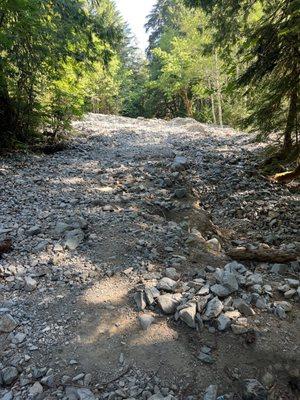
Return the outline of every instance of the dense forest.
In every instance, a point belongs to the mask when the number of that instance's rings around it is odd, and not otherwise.
[[[69,129],[71,120],[91,111],[133,117],[143,116],[149,118],[192,117],[199,121],[254,131],[261,140],[273,132],[280,135],[282,154],[290,154],[298,145],[299,104],[300,40],[300,0],[230,0],[226,1],[204,0],[158,0],[150,13],[145,27],[150,36],[146,57],[138,50],[128,27],[119,14],[113,0],[53,0],[46,2],[39,0],[2,0],[0,12],[0,113],[1,147],[22,148],[27,144],[35,144],[45,141],[56,141]]]

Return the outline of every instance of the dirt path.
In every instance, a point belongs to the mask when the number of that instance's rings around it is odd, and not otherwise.
[[[96,115],[90,115],[84,120],[73,125],[79,133],[68,150],[49,156],[15,156],[0,160],[0,241],[10,238],[14,247],[0,259],[0,399],[80,399],[84,400],[103,399],[202,399],[208,385],[217,385],[218,396],[227,394],[239,399],[245,391],[244,379],[256,379],[262,382],[261,390],[272,399],[297,399],[299,395],[299,331],[299,263],[283,264],[249,263],[231,264],[224,252],[229,245],[258,246],[260,242],[298,252],[297,233],[299,218],[297,188],[276,186],[262,179],[257,172],[257,152],[261,149],[245,135],[200,124],[190,119],[177,119],[170,122]],[[171,296],[179,299],[171,313],[166,314],[162,301],[169,301]],[[221,309],[207,318],[209,302],[216,298]],[[152,325],[143,331],[142,322]],[[217,399],[214,394],[205,400]],[[149,299],[149,290],[155,298]]]

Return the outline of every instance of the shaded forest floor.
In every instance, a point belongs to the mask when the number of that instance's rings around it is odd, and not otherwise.
[[[202,399],[208,385],[218,385],[218,396],[227,394],[236,399],[242,398],[244,379],[258,379],[271,399],[299,399],[300,360],[299,261],[286,264],[253,262],[232,265],[225,252],[232,246],[257,247],[263,244],[299,254],[299,195],[296,183],[283,186],[269,182],[260,176],[258,156],[264,145],[253,143],[252,138],[228,128],[221,129],[180,118],[170,121],[137,119],[91,114],[73,125],[79,134],[65,151],[46,156],[16,155],[0,159],[0,243],[11,239],[12,247],[0,259],[0,399],[150,399]],[[177,305],[191,305],[192,329],[179,309],[166,313],[162,301],[177,295],[179,299]],[[209,300],[219,297],[222,309],[211,317],[199,305],[203,299]],[[234,291],[219,277],[225,272],[236,276]],[[146,331],[141,328],[147,323],[152,324]],[[225,287],[227,293],[215,294]]]

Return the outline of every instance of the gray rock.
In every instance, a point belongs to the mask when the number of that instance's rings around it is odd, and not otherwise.
[[[216,385],[210,385],[206,390],[204,395],[203,400],[216,400],[217,398],[217,394],[218,386]]]
[[[177,281],[179,279],[179,275],[176,270],[177,269],[170,267],[172,268],[166,268],[165,274],[167,278],[169,278],[175,281]]]
[[[174,195],[177,199],[181,199],[187,196],[187,192],[186,188],[182,187],[183,188],[179,188],[175,189],[174,194]]]
[[[176,308],[179,304],[182,297],[180,294],[167,294],[163,295],[160,295],[157,299],[159,305],[163,312],[167,314],[171,314],[174,313]]]
[[[296,289],[291,289],[289,290],[284,293],[284,297],[287,299],[289,299],[293,297],[297,292]]]
[[[243,274],[247,271],[247,268],[242,264],[237,262],[236,260],[225,265],[224,270],[236,274],[234,273]]]
[[[146,305],[146,301],[144,293],[141,291],[137,292],[136,292],[133,297],[137,307],[138,311],[141,311],[145,309],[147,304]]]
[[[186,157],[180,156],[176,156],[171,166],[171,169],[174,171],[181,171],[185,169],[188,165],[188,161]]]
[[[9,333],[13,331],[17,326],[18,325],[14,318],[9,314],[5,314],[0,316],[0,333]]]
[[[212,286],[211,285],[210,289],[213,294],[219,297],[223,298],[229,296],[229,295],[231,292],[224,286],[220,284],[216,284]]]
[[[197,301],[197,309],[199,313],[202,313],[204,310],[211,296],[209,295],[201,297]]]
[[[81,388],[77,390],[78,400],[96,400],[96,398],[90,389],[85,388]]]
[[[218,315],[222,312],[223,308],[223,303],[217,298],[219,297],[215,297],[207,303],[206,310],[203,316],[203,320],[210,320],[210,319],[218,317]]]
[[[196,327],[195,321],[196,313],[196,303],[188,303],[186,307],[180,310],[178,314],[179,314],[179,318],[189,326],[189,327],[194,328]]]
[[[211,355],[200,351],[200,352],[197,357],[200,361],[206,364],[210,364],[214,363],[214,360],[212,356]]]
[[[149,326],[150,327],[154,320],[154,319],[155,318],[150,315],[144,314],[139,316],[139,321],[141,326],[143,330],[148,330]]]
[[[72,225],[71,227],[70,225],[63,222],[57,222],[56,226],[55,227],[54,231],[56,235],[61,235],[67,231],[72,229]]]
[[[27,232],[28,237],[29,236],[33,236],[37,235],[41,233],[41,230],[39,226],[35,226],[31,227]]]
[[[1,397],[2,395],[1,400],[13,400],[14,396],[12,391],[8,391],[10,392],[5,392],[5,394],[0,393]]]
[[[246,285],[248,286],[257,285],[261,285],[263,282],[262,276],[259,274],[255,273],[253,274],[248,276],[247,278]]]
[[[36,382],[30,387],[29,392],[30,396],[32,396],[34,398],[38,396],[39,394],[43,393],[43,387],[38,381]]]
[[[288,270],[289,268],[287,264],[280,264],[276,263],[275,265],[274,263],[271,269],[271,273],[278,274],[285,274]]]
[[[248,379],[244,381],[243,380],[242,391],[242,395],[244,400],[267,400],[268,395],[267,391],[263,385],[258,381],[255,379]]]
[[[218,318],[217,319],[217,326],[219,331],[224,331],[228,329],[230,327],[231,323],[231,319],[227,316],[224,314],[220,314]]]
[[[222,277],[222,285],[229,291],[229,295],[230,294],[238,290],[239,288],[238,282],[235,275],[232,273],[225,271]]]
[[[11,367],[7,367],[2,370],[2,380],[4,385],[8,386],[12,384],[18,377],[18,371],[16,367],[10,366]]]
[[[37,287],[37,281],[29,276],[28,276],[24,278],[25,284],[25,289],[28,291],[34,291]]]
[[[80,229],[76,229],[68,232],[67,231],[66,238],[65,247],[69,249],[70,250],[74,250],[81,244],[84,239],[84,232]]]
[[[168,291],[172,292],[175,288],[177,284],[177,282],[167,277],[164,277],[158,282],[157,287],[160,290]]]
[[[241,300],[237,306],[236,306],[239,311],[244,315],[247,317],[250,316],[254,316],[255,314],[255,312],[245,301]]]
[[[287,284],[292,288],[298,288],[299,284],[300,286],[300,281],[296,279],[286,279]]]
[[[155,303],[155,299],[160,295],[160,293],[157,288],[153,287],[151,288],[145,288],[145,292],[144,290],[146,300],[149,306]]]

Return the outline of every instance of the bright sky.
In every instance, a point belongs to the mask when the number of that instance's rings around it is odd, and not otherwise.
[[[125,20],[129,25],[131,29],[133,34],[137,37],[138,43],[141,49],[144,50],[148,47],[148,36],[145,31],[144,26],[146,20],[146,16],[149,15],[153,5],[155,4],[156,0],[115,0],[117,7]]]

